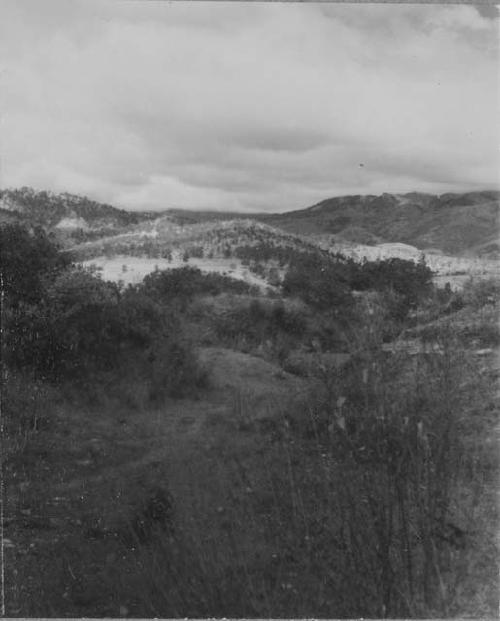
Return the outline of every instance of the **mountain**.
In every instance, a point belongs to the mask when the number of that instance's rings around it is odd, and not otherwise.
[[[315,236],[328,234],[336,236],[339,240],[370,245],[384,243],[404,243],[425,251],[434,249],[450,255],[496,257],[500,255],[499,234],[499,206],[500,192],[483,191],[458,194],[448,193],[439,196],[421,193],[343,196],[324,200],[306,209],[259,217],[260,220],[289,232]]]

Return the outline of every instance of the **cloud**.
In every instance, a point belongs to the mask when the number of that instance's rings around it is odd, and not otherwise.
[[[498,19],[499,15],[500,15],[498,6],[493,4],[476,4],[475,8],[481,16],[490,19]]]
[[[418,190],[435,192],[498,187],[498,18],[472,6],[408,6],[256,3],[56,1],[42,3],[4,0],[1,7],[0,48],[2,63],[2,186],[30,185],[57,191],[79,192],[132,209],[162,209],[170,206],[246,210],[282,210],[302,207],[335,194]]]

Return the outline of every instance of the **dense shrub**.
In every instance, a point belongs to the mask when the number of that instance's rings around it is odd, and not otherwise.
[[[203,294],[217,295],[223,292],[229,292],[238,294],[252,292],[253,288],[245,282],[215,273],[204,273],[197,268],[187,266],[178,269],[158,271],[151,273],[144,279],[144,283],[139,288],[147,295],[163,303],[177,302],[184,305],[196,295]]]
[[[31,231],[17,224],[11,224],[0,227],[0,268],[3,291],[6,297],[6,303],[11,306],[16,306],[22,303],[30,303],[37,302],[41,297],[45,281],[54,276],[70,264],[71,260],[69,255],[60,253],[58,247],[45,233],[40,227]]]
[[[144,381],[149,387],[149,400],[154,404],[160,404],[167,396],[178,398],[197,395],[198,389],[206,387],[208,383],[208,376],[206,371],[200,366],[190,343],[187,340],[173,336],[165,338],[152,344],[146,354],[147,366],[146,364]]]
[[[268,347],[284,346],[284,336],[289,336],[292,340],[297,341],[302,337],[306,329],[306,322],[304,317],[299,311],[286,308],[282,301],[276,301],[271,304],[254,298],[249,304],[237,307],[232,310],[214,318],[215,328],[218,338],[228,345],[238,346],[244,344],[248,347],[254,347],[268,343]]]
[[[348,267],[342,260],[327,260],[318,255],[310,254],[305,254],[298,260],[293,261],[285,276],[283,283],[283,291],[285,295],[298,297],[313,307],[320,310],[331,310],[335,312],[347,311],[353,305],[353,300],[349,290]]]
[[[464,283],[462,294],[462,298],[464,303],[478,309],[488,304],[495,305],[500,301],[500,280],[493,278],[475,281],[471,278]]]
[[[49,378],[73,377],[91,370],[97,370],[115,366],[122,356],[126,355],[129,349],[145,347],[164,330],[165,319],[161,310],[152,300],[133,291],[122,293],[117,285],[102,280],[81,269],[72,269],[61,273],[54,281],[47,286],[42,298],[37,304],[23,307],[20,311],[12,314],[8,327],[7,349],[10,361],[21,367],[29,367],[35,369],[39,375]]]
[[[105,382],[118,383],[124,374],[133,382],[140,381],[150,386],[151,399],[157,400],[168,395],[178,396],[203,383],[204,378],[188,342],[183,339],[181,320],[172,308],[167,308],[147,294],[144,287],[130,287],[124,291],[119,285],[103,281],[85,269],[68,266],[69,260],[58,252],[58,248],[40,230],[32,234],[20,227],[0,229],[3,243],[1,247],[2,271],[6,292],[3,314],[3,360],[11,370],[17,369],[40,380],[71,382],[89,387]]]
[[[403,298],[407,309],[414,308],[421,299],[432,292],[432,273],[423,260],[417,263],[397,258],[385,259],[387,260],[365,261],[357,266],[351,264],[350,284],[354,289],[361,290],[373,289],[380,291],[392,291]]]

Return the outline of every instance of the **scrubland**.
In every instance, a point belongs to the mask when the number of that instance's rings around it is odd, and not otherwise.
[[[2,394],[6,608],[7,616],[214,617],[484,617],[497,615],[497,458],[499,346],[498,308],[500,284],[494,280],[468,281],[460,292],[434,286],[428,266],[395,260],[365,263],[358,268],[343,258],[306,253],[279,257],[283,274],[266,290],[224,274],[204,273],[189,264],[166,271],[157,270],[132,287],[109,282],[75,265],[44,236],[8,226],[2,230],[2,266],[4,282]],[[240,259],[251,263],[257,251],[240,251]]]

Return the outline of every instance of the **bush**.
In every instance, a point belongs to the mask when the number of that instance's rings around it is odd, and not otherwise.
[[[130,288],[124,291],[112,283],[104,282],[82,269],[74,269],[61,273],[47,288],[39,304],[23,308],[12,316],[8,324],[6,345],[9,363],[19,368],[34,370],[37,377],[53,381],[70,380],[87,386],[104,382],[116,382],[123,372],[131,381],[144,381],[151,384],[152,399],[157,401],[166,396],[182,396],[192,387],[201,386],[202,377],[190,346],[182,340],[182,331],[179,318],[174,313],[163,308],[137,288]]]
[[[283,291],[285,295],[298,297],[311,306],[319,310],[328,310],[336,313],[348,311],[353,305],[353,300],[349,290],[347,275],[347,269],[344,263],[340,261],[326,260],[320,256],[311,254],[302,256],[300,261],[293,262],[286,274],[283,283]]]
[[[247,348],[257,347],[264,344],[268,345],[269,353],[278,353],[280,349],[284,351],[279,355],[283,356],[286,349],[291,346],[293,341],[297,342],[304,335],[306,328],[306,320],[298,310],[287,310],[281,300],[270,303],[268,300],[253,299],[249,304],[238,307],[214,318],[216,335],[226,344],[240,346],[244,343]]]
[[[60,254],[58,249],[40,229],[32,233],[18,226],[8,226],[0,229],[0,252],[2,275],[5,286],[5,303],[2,312],[3,330],[3,361],[11,372],[17,370],[34,377],[36,381],[65,382],[85,388],[90,394],[98,395],[98,384],[119,385],[124,374],[132,383],[139,381],[150,383],[151,400],[157,401],[166,396],[181,396],[203,384],[204,376],[198,366],[191,346],[183,340],[181,322],[173,309],[167,308],[148,294],[162,288],[181,296],[190,295],[198,289],[218,290],[235,285],[233,281],[219,277],[205,279],[199,271],[188,271],[166,276],[159,272],[151,275],[146,286],[123,288],[119,285],[103,281],[87,270],[69,266],[69,258]],[[132,368],[135,363],[140,371]]]
[[[53,277],[70,264],[71,260],[68,254],[62,254],[57,246],[45,233],[42,228],[35,228],[32,232],[19,224],[10,224],[0,227],[0,270],[2,277],[3,291],[6,297],[6,303],[11,306],[16,306],[22,303],[36,303],[41,297],[45,281]]]
[[[388,260],[366,261],[358,265],[351,264],[350,284],[353,288],[359,290],[371,289],[385,292],[389,291],[400,297],[401,301],[395,314],[404,318],[409,310],[416,307],[419,302],[430,295],[433,289],[432,280],[433,273],[426,265],[423,259],[417,263],[397,258],[386,259]]]
[[[152,298],[164,304],[177,304],[184,308],[195,295],[217,295],[224,292],[230,292],[238,294],[251,292],[252,288],[245,282],[215,273],[204,273],[196,267],[186,267],[170,270],[157,271],[145,277],[143,284],[138,288]]]
[[[464,303],[478,309],[486,305],[496,305],[500,300],[500,282],[498,279],[492,278],[476,281],[471,278],[465,282],[463,287],[462,296]]]
[[[177,338],[169,338],[153,344],[148,350],[146,354],[145,382],[149,385],[149,398],[152,403],[157,405],[163,402],[166,397],[180,398],[188,396],[197,397],[199,389],[204,388],[208,385],[208,376],[206,371],[200,367],[192,348],[187,342]]]
[[[118,307],[120,296],[118,288],[110,283],[106,283],[84,271],[76,269],[63,272],[47,288],[38,304],[23,308],[15,317],[8,330],[7,348],[17,366],[34,368],[41,377],[59,378],[63,375],[68,377],[84,371],[87,366],[98,367],[112,364],[118,355],[121,332],[118,319]]]
[[[2,391],[2,413],[6,438],[19,440],[26,444],[29,434],[45,428],[52,423],[52,413],[59,398],[57,391],[47,384],[20,373],[8,372]]]

